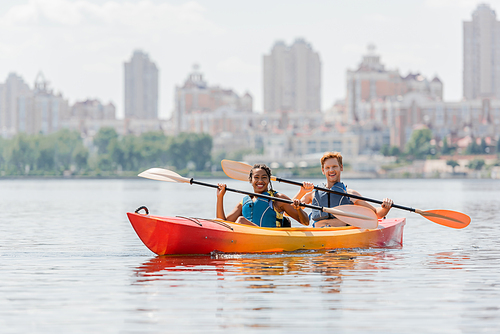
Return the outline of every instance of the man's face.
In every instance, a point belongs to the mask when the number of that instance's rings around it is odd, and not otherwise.
[[[333,183],[340,182],[340,175],[342,170],[343,172],[343,166],[339,164],[337,158],[330,158],[326,160],[325,160],[323,165],[322,168],[322,172],[326,177],[329,182]]]

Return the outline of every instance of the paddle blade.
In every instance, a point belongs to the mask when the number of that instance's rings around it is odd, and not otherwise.
[[[239,180],[244,181],[248,181],[248,179],[249,173],[252,167],[246,163],[233,161],[225,159],[221,161],[221,165],[224,172],[228,177]]]
[[[252,166],[243,162],[232,161],[225,159],[221,161],[221,165],[224,172],[227,176],[233,179],[244,181],[249,181],[249,174]],[[275,181],[276,179],[273,175],[270,180]]]
[[[151,168],[137,175],[144,178],[145,178],[162,181],[178,183],[190,183],[191,179],[185,178],[176,173],[172,171],[160,168]]]
[[[469,225],[472,219],[467,215],[460,212],[448,210],[431,210],[425,211],[419,210],[415,210],[416,213],[418,213],[427,219],[441,225],[457,229],[462,229]]]
[[[340,220],[352,226],[368,229],[372,229],[377,228],[378,224],[378,219],[374,211],[369,209],[369,208],[357,205],[342,205],[332,208],[323,208],[323,211],[334,215]]]

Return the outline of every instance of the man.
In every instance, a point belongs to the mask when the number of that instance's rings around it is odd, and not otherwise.
[[[309,182],[304,182],[298,193],[295,195],[294,200],[298,199],[305,204],[311,204],[323,207],[333,207],[347,204],[351,204],[364,206],[374,211],[379,219],[385,217],[389,211],[393,203],[391,199],[385,198],[380,208],[374,207],[366,201],[332,193],[318,190],[314,190],[314,185]],[[341,181],[341,173],[343,170],[342,157],[339,152],[326,152],[321,159],[321,169],[326,178],[326,183],[318,187],[327,188],[339,192],[347,194],[351,194],[361,196],[357,191],[347,188]],[[321,211],[313,209],[310,217],[313,222],[312,227],[331,227],[346,226],[346,224],[331,214],[325,213]]]

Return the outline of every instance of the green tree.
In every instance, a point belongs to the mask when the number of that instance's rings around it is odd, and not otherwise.
[[[390,155],[389,151],[390,153],[390,146],[386,144],[384,144],[381,149],[380,152],[381,154],[385,156],[389,156]]]
[[[123,170],[125,164],[125,153],[123,147],[122,141],[119,141],[118,138],[114,138],[109,141],[108,147],[109,155],[115,166],[121,166]]]
[[[77,169],[79,170],[83,170],[87,168],[88,166],[89,153],[88,149],[83,146],[84,145],[78,145],[73,152],[73,160]]]
[[[430,152],[431,146],[430,142],[432,138],[432,134],[431,130],[426,128],[427,129],[422,129],[414,130],[409,141],[406,146],[406,153],[411,157],[415,159],[424,159]]]
[[[477,142],[475,138],[473,138],[471,142],[467,147],[465,151],[466,154],[479,154],[484,153],[481,148],[481,146],[477,144]]]
[[[73,153],[78,147],[83,145],[80,134],[75,131],[71,131],[67,129],[63,129],[49,136],[55,138],[55,159],[57,166],[58,170],[69,170],[72,163],[74,155]]]
[[[167,164],[169,159],[169,151],[170,141],[168,137],[162,132],[146,132],[140,136],[141,142],[141,151],[142,159],[143,163],[149,166],[155,165],[158,166],[163,166]]]
[[[455,173],[455,167],[459,166],[460,165],[456,160],[450,159],[449,161],[448,159],[446,163],[447,165],[452,167],[453,173]]]
[[[485,161],[482,159],[472,159],[474,160],[470,161],[467,167],[470,169],[479,170],[481,170],[485,164]]]
[[[211,161],[212,139],[209,135],[205,134],[185,133],[181,133],[172,140],[169,150],[169,162],[178,169],[182,169],[186,168],[189,162],[194,163],[196,171],[205,169],[207,165],[209,165]]]
[[[139,137],[132,135],[128,135],[123,137],[120,143],[121,144],[121,148],[123,152],[123,161],[122,168],[125,170],[134,171],[138,171],[143,165],[143,160],[141,152],[141,140]]]
[[[56,154],[56,144],[53,139],[45,136],[38,136],[38,153],[36,163],[36,169],[40,171],[54,171],[56,164],[55,158]]]
[[[11,141],[6,153],[8,164],[10,164],[16,172],[16,174],[23,175],[28,173],[33,167],[37,159],[37,151],[35,147],[35,142],[32,137],[30,137],[27,135],[22,133],[15,136]]]
[[[98,153],[101,154],[105,154],[109,153],[108,150],[108,146],[113,139],[117,139],[118,135],[115,129],[110,127],[102,127],[95,136],[93,140],[94,145],[98,148]]]
[[[443,140],[443,144],[441,149],[441,153],[444,155],[448,155],[452,154],[456,151],[456,147],[453,146],[448,143],[448,139],[445,137]]]
[[[207,134],[198,134],[191,138],[192,153],[189,158],[190,161],[194,162],[197,171],[204,170],[210,164],[211,160],[212,142],[212,138]]]
[[[98,156],[98,159],[97,166],[100,170],[105,171],[112,171],[113,167],[113,162],[109,154],[102,154]]]
[[[397,146],[393,146],[390,148],[389,155],[392,156],[400,156],[401,154],[400,148]]]
[[[1,137],[0,138],[0,170],[1,170],[5,171],[7,159],[6,158],[6,153],[8,142],[8,141]]]

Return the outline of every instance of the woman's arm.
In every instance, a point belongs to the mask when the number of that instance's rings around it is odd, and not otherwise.
[[[303,225],[309,225],[309,218],[306,212],[301,209],[299,205],[302,202],[298,199],[294,199],[294,204],[282,203],[275,203],[275,207],[281,212],[285,212],[291,217],[296,220]],[[284,199],[291,200],[288,196],[278,193],[277,197]]]
[[[224,208],[223,199],[226,192],[226,184],[218,184],[217,195],[217,205],[216,210],[217,218],[223,220],[235,222],[238,217],[242,215],[242,206],[240,202],[226,217],[224,210]]]
[[[216,213],[216,216],[218,219],[227,220],[226,217],[224,210],[223,199],[226,192],[226,184],[222,184],[220,183],[218,184],[217,193]]]

